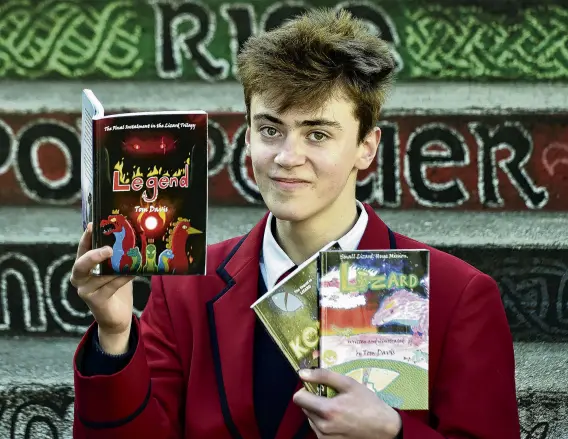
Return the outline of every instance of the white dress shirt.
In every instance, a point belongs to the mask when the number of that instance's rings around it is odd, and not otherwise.
[[[280,246],[276,240],[272,232],[272,223],[275,219],[271,212],[267,220],[263,238],[262,251],[260,259],[260,269],[268,291],[273,288],[280,276],[296,265],[288,256]],[[357,201],[357,205],[360,211],[358,219],[351,229],[337,241],[342,250],[352,251],[357,248],[367,226],[368,220],[368,215],[364,207],[361,202]]]

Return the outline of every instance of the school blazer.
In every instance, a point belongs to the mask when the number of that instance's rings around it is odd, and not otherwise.
[[[259,270],[259,257],[267,215],[246,235],[209,246],[206,276],[156,276],[152,278],[152,292],[140,319],[133,318],[139,338],[135,353],[126,367],[115,375],[86,377],[79,373],[77,366],[89,334],[96,326],[91,326],[80,342],[74,357],[74,439],[122,439],[126,438],[173,439],[191,438],[222,439],[260,439],[253,407],[252,370],[255,315],[249,306],[256,300]],[[405,439],[479,438],[486,439],[519,439],[520,433],[514,374],[515,365],[512,338],[496,282],[464,261],[394,232],[397,249],[430,249],[431,270],[429,381],[430,410],[426,411],[400,411]],[[388,228],[369,205],[365,204],[369,222],[358,249],[390,249]],[[300,408],[291,400],[275,439],[295,439],[307,420]],[[308,439],[317,437],[309,428]]]

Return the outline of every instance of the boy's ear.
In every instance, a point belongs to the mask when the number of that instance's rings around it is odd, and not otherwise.
[[[381,138],[381,131],[379,127],[373,127],[365,137],[359,145],[358,150],[359,148],[358,155],[355,166],[358,170],[363,170],[368,169],[371,164],[374,160],[376,156],[378,148]]]

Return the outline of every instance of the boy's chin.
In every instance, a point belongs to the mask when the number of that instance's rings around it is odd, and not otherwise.
[[[314,215],[313,204],[308,207],[304,201],[300,203],[294,200],[290,200],[286,201],[278,201],[267,203],[267,206],[275,218],[282,221],[297,222],[303,221]]]

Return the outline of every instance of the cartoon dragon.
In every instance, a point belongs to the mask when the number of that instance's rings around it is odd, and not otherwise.
[[[128,251],[136,246],[136,237],[134,229],[126,217],[120,214],[110,214],[107,219],[102,219],[100,225],[103,234],[108,236],[114,234],[115,241],[112,247],[113,254],[110,260],[110,264],[113,270],[118,273],[123,272],[129,272],[128,267],[132,266],[133,262],[132,256],[128,255]]]
[[[158,272],[161,273],[166,273],[170,272],[169,264],[169,260],[173,259],[174,255],[172,250],[170,249],[166,249],[160,253],[158,260]]]
[[[145,235],[141,233],[141,249],[136,246],[136,234],[133,227],[126,217],[120,214],[111,214],[106,219],[101,219],[100,226],[104,235],[114,235],[115,239],[113,246],[113,254],[109,262],[114,271],[118,273],[131,273],[139,271],[140,267],[145,263],[146,243]]]
[[[191,226],[190,220],[183,218],[178,218],[178,220],[174,223],[173,228],[167,239],[166,249],[159,254],[158,259],[158,268],[162,267],[162,269],[171,273],[188,271],[189,261],[188,256],[186,253],[186,243],[189,235],[202,233],[203,232]]]
[[[156,246],[153,244],[148,244],[146,250],[146,262],[142,270],[146,273],[154,273],[158,271],[158,267],[156,263]]]
[[[371,324],[374,326],[379,326],[391,323],[395,323],[410,326],[412,330],[413,336],[420,340],[425,341],[428,339],[429,325],[427,309],[428,303],[428,299],[422,297],[409,291],[403,289],[399,289],[385,299],[381,304],[379,308],[372,318]]]
[[[132,259],[132,265],[130,269],[131,272],[135,272],[139,271],[143,261],[142,260],[142,256],[139,247],[135,247],[128,250],[127,255],[131,257]]]

